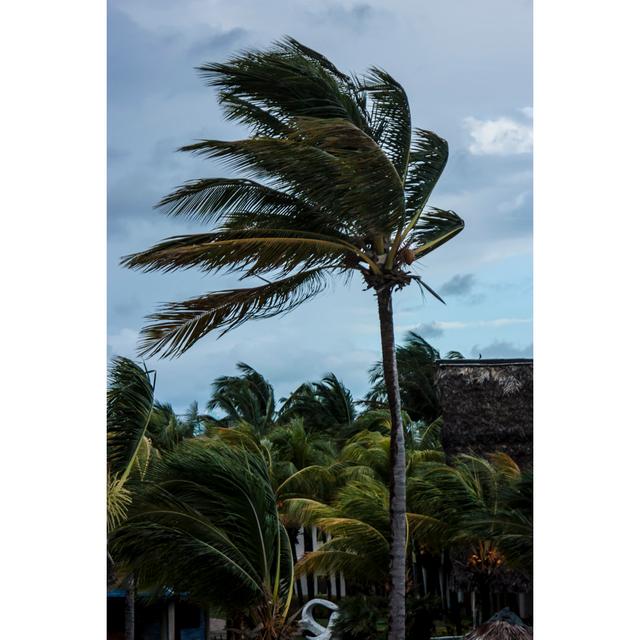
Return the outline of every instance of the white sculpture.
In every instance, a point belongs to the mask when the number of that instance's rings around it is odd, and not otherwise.
[[[311,600],[303,607],[301,615],[301,620],[299,624],[301,630],[309,631],[314,636],[309,636],[310,640],[331,640],[333,626],[338,618],[338,606],[332,602],[322,599],[317,598]],[[324,627],[315,620],[312,614],[314,606],[322,606],[332,611],[329,619],[328,626]]]

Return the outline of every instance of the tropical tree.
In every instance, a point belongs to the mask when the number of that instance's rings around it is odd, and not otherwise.
[[[416,332],[408,332],[405,342],[397,347],[396,352],[400,393],[403,408],[410,416],[412,420],[431,423],[442,414],[434,383],[436,361],[441,358],[440,352]],[[372,388],[366,396],[366,400],[369,405],[375,407],[387,403],[387,391],[384,379],[383,362],[378,362],[369,371]],[[462,353],[455,351],[450,351],[444,356],[448,359],[463,359]]]
[[[389,506],[389,492],[386,484],[374,478],[363,480],[353,480],[340,489],[330,505],[308,498],[289,499],[285,502],[284,511],[289,519],[303,526],[316,526],[327,535],[328,539],[318,549],[306,554],[296,565],[297,575],[315,573],[320,575],[343,574],[351,586],[359,586],[382,594],[389,585],[388,572],[390,545]]]
[[[530,473],[523,473],[518,466],[507,454],[497,453],[486,459],[469,455],[456,456],[452,465],[429,460],[417,466],[408,481],[408,490],[411,512],[408,516],[413,537],[420,543],[431,549],[459,550],[463,555],[462,567],[473,588],[479,591],[483,620],[490,616],[489,593],[494,583],[505,577],[505,570],[516,570],[530,577],[532,569],[532,477]]]
[[[293,590],[293,562],[285,528],[279,520],[275,494],[272,488],[268,469],[263,457],[242,447],[231,446],[220,440],[195,439],[186,441],[164,456],[141,485],[129,517],[111,534],[111,544],[125,564],[135,572],[139,583],[153,594],[168,588],[176,592],[188,592],[191,599],[204,605],[211,604],[226,612],[234,629],[246,624],[252,636],[265,640],[286,637],[291,623],[289,612]]]
[[[213,381],[212,388],[212,393],[207,406],[208,410],[213,412],[218,411],[223,412],[223,417],[217,420],[210,420],[215,424],[226,427],[242,425],[250,425],[258,436],[264,436],[274,426],[277,419],[277,414],[273,388],[269,382],[258,372],[247,364],[241,362],[236,365],[242,375],[236,376],[222,376]]]
[[[405,455],[393,325],[392,293],[413,283],[438,296],[411,267],[461,231],[465,223],[454,212],[425,207],[448,158],[447,142],[430,131],[412,128],[409,104],[404,89],[390,74],[374,66],[362,77],[347,76],[322,55],[289,38],[266,51],[247,51],[225,63],[206,64],[199,69],[209,84],[219,89],[219,99],[228,118],[251,127],[251,138],[234,141],[202,140],[181,150],[224,162],[247,177],[194,179],[164,198],[159,205],[170,214],[188,216],[212,227],[210,231],[170,238],[148,250],[124,258],[125,266],[146,271],[167,271],[195,267],[207,272],[242,272],[242,279],[257,278],[261,282],[242,288],[211,292],[186,301],[169,303],[150,317],[151,323],[142,330],[141,353],[178,356],[215,329],[224,333],[251,319],[272,317],[291,310],[323,291],[332,277],[345,281],[357,273],[376,295],[381,335],[383,372],[392,419],[391,442],[392,469],[390,487],[391,541],[390,640],[404,639],[406,507]]]
[[[301,385],[284,401],[280,413],[281,420],[286,421],[292,417],[299,417],[303,419],[306,427],[317,431],[321,431],[334,436],[339,439],[344,439],[352,435],[353,425],[356,415],[356,409],[352,394],[333,373],[329,373],[318,382],[308,382]]]
[[[155,454],[148,430],[154,407],[154,383],[150,372],[125,357],[117,357],[112,361],[109,369],[107,399],[107,531],[112,531],[126,519],[133,499],[132,483],[145,477]],[[135,624],[135,577],[130,573],[123,581],[125,588],[125,636],[127,640],[133,640]],[[109,548],[107,554],[109,583],[117,581],[116,564]]]

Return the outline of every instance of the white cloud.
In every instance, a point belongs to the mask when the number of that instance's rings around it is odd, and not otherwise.
[[[479,120],[473,117],[467,117],[464,121],[464,125],[473,139],[468,148],[472,155],[506,155],[528,153],[532,152],[533,140],[532,125],[519,123],[505,116],[494,120]]]
[[[527,118],[532,119],[533,117],[533,107],[529,106],[521,109],[520,110]]]

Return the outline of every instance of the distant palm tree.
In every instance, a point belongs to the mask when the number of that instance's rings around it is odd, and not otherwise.
[[[364,77],[347,76],[320,54],[289,38],[267,51],[248,51],[223,64],[207,64],[199,69],[208,82],[220,90],[219,98],[228,118],[250,126],[253,136],[237,141],[203,140],[182,149],[223,162],[248,177],[193,180],[163,199],[160,205],[171,214],[189,216],[213,227],[210,231],[170,238],[146,251],[126,257],[122,263],[133,269],[171,271],[195,266],[206,272],[242,272],[242,278],[259,278],[261,283],[242,288],[213,292],[182,302],[171,303],[151,316],[152,323],[143,329],[142,354],[180,355],[212,330],[228,331],[251,319],[272,317],[291,310],[324,290],[332,276],[346,281],[357,272],[377,297],[381,336],[383,371],[392,418],[391,543],[390,640],[404,639],[406,542],[405,456],[393,326],[392,292],[413,283],[438,296],[410,267],[459,233],[465,224],[454,212],[425,207],[448,159],[447,142],[428,130],[412,128],[409,104],[403,87],[385,71],[372,67]]]
[[[330,434],[339,439],[344,439],[350,435],[356,415],[355,404],[351,393],[333,373],[329,373],[318,382],[308,382],[301,385],[285,400],[280,412],[281,420],[285,421],[294,416],[303,418],[306,428],[324,432]]]
[[[275,425],[277,418],[277,413],[273,387],[261,374],[247,364],[241,362],[236,365],[242,375],[237,376],[221,376],[212,383],[212,393],[207,406],[209,411],[222,411],[224,415],[221,419],[211,421],[221,426],[237,426],[243,424],[250,425],[259,436],[263,436]]]
[[[409,331],[404,342],[396,348],[396,352],[400,392],[403,409],[416,421],[420,420],[430,423],[437,419],[441,414],[440,404],[436,393],[434,381],[436,361],[441,358],[440,352],[417,333]],[[387,392],[382,361],[378,362],[369,371],[372,388],[366,396],[366,400],[370,406],[378,406],[387,403]],[[446,354],[445,359],[463,359],[462,353],[455,351],[450,351]]]
[[[532,570],[533,537],[532,506],[532,477],[530,473],[523,472],[507,454],[497,453],[486,459],[470,455],[458,455],[450,466],[442,462],[427,461],[417,466],[408,481],[408,498],[411,509],[409,516],[412,534],[417,541],[432,549],[460,549],[464,557],[464,570],[471,578],[472,586],[479,591],[483,620],[490,615],[489,595],[493,582],[500,579],[506,569],[515,570],[530,578]]]

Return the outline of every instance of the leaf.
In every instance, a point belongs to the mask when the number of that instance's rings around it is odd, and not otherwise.
[[[382,69],[373,67],[361,81],[360,88],[368,94],[373,104],[371,122],[372,136],[388,156],[401,179],[404,180],[408,165],[411,146],[411,115],[408,100],[404,89],[392,76]]]
[[[255,287],[222,291],[211,293],[181,302],[167,304],[159,311],[148,318],[154,322],[143,328],[140,352],[150,357],[158,354],[162,357],[174,356],[183,353],[199,340],[213,330],[222,329],[222,335],[227,331],[251,319],[265,318],[291,311],[310,298],[321,292],[326,286],[324,273],[319,269],[299,273],[275,282]]]
[[[446,141],[434,133],[423,129],[416,129],[414,142],[410,153],[409,164],[405,180],[406,208],[409,215],[413,216],[422,211],[445,167],[448,159],[448,145]]]
[[[413,230],[410,236],[410,242],[417,246],[414,250],[416,257],[426,255],[447,242],[463,230],[465,225],[463,220],[454,212],[431,207],[429,212],[421,216]]]

